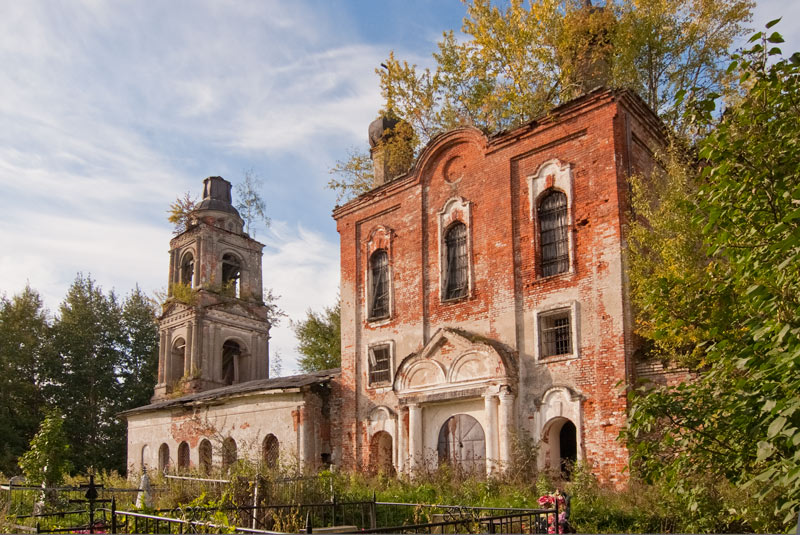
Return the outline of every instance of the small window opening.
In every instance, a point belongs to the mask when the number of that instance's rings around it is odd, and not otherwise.
[[[241,298],[240,289],[241,266],[239,261],[233,254],[225,254],[222,259],[222,277],[223,293],[231,297]]]
[[[538,212],[539,220],[541,256],[541,274],[545,277],[561,273],[567,272],[569,268],[569,262],[567,224],[567,199],[564,193],[557,191],[551,191],[541,201]]]
[[[445,299],[454,299],[466,296],[468,291],[468,262],[467,239],[467,229],[465,224],[459,222],[452,225],[445,235],[446,263],[445,282]]]
[[[541,349],[543,357],[567,355],[572,353],[572,337],[569,311],[559,313],[546,315],[541,317],[540,323]]]
[[[194,261],[192,253],[187,253],[184,257],[181,265],[180,280],[181,283],[189,287],[193,287]]]
[[[372,254],[370,262],[371,272],[371,284],[370,307],[369,319],[377,319],[384,318],[389,316],[389,276],[388,255],[385,250],[379,249]]]
[[[241,354],[241,350],[239,344],[230,340],[224,343],[222,355],[222,373],[223,383],[227,385],[233,384],[235,380],[235,371],[236,361]]]
[[[381,345],[369,349],[369,385],[390,382],[390,345]]]

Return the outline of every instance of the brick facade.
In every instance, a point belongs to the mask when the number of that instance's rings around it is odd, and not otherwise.
[[[603,481],[622,482],[628,454],[616,439],[626,420],[626,386],[633,380],[632,317],[627,297],[624,252],[625,220],[628,210],[630,173],[649,173],[661,137],[659,120],[631,93],[596,90],[523,127],[490,138],[474,128],[460,128],[433,138],[408,173],[334,210],[341,241],[342,373],[334,385],[334,461],[350,469],[370,464],[370,440],[381,430],[392,435],[394,466],[405,469],[435,462],[447,440],[441,428],[450,416],[465,414],[481,425],[484,435],[488,471],[509,461],[511,433],[525,433],[540,442],[541,467],[557,465],[566,443],[558,442],[567,421],[574,425],[575,456],[590,463]],[[565,194],[568,264],[564,272],[543,276],[539,202],[554,189]],[[444,284],[449,262],[445,235],[455,222],[466,226],[467,295],[447,300]],[[369,260],[377,248],[388,252],[389,317],[370,319],[370,301],[374,283]],[[372,347],[390,347],[390,381],[370,385]],[[569,339],[561,335],[559,355],[545,357],[543,351],[550,322],[569,322]]]

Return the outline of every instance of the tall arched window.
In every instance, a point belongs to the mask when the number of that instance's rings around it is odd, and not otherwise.
[[[223,441],[222,448],[222,468],[226,469],[233,465],[237,460],[237,446],[235,441],[232,437],[228,437]]]
[[[385,249],[379,249],[374,252],[370,258],[370,270],[371,280],[370,288],[369,319],[381,319],[389,316],[389,270],[388,255]]]
[[[185,442],[181,442],[178,448],[178,470],[188,470],[190,466],[190,448],[187,442],[183,441]]]
[[[181,265],[180,278],[180,282],[192,288],[194,269],[194,261],[192,253],[187,253],[183,258]]]
[[[263,441],[262,454],[263,461],[267,468],[277,468],[279,456],[279,440],[272,434],[268,434]]]
[[[469,273],[467,241],[467,230],[466,225],[460,222],[455,222],[447,231],[445,236],[446,260],[445,272],[444,299],[454,299],[466,296],[468,292],[469,277]]]
[[[241,353],[241,349],[238,343],[229,339],[223,344],[222,359],[222,375],[223,383],[227,385],[233,384],[236,378],[235,374],[236,368],[236,361]]]
[[[568,231],[567,216],[567,198],[565,194],[559,191],[553,190],[543,197],[540,203],[538,213],[540,247],[541,275],[545,277],[569,271]]]
[[[199,464],[200,468],[203,473],[207,474],[211,472],[212,464],[212,447],[211,443],[208,439],[204,439],[200,442],[198,451],[199,455]]]
[[[238,258],[232,254],[224,254],[222,260],[222,277],[223,293],[232,297],[241,297],[240,290],[241,264]]]

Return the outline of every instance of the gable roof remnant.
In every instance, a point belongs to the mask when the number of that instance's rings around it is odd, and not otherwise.
[[[213,402],[221,399],[243,395],[251,395],[281,390],[297,389],[309,386],[325,384],[340,374],[340,369],[336,368],[309,373],[277,378],[256,380],[191,394],[172,399],[163,400],[152,404],[128,410],[119,414],[123,416],[165,409]]]

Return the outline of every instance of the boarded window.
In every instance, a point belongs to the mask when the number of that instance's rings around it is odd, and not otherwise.
[[[539,222],[541,259],[541,275],[545,277],[569,271],[567,209],[567,198],[565,194],[555,190],[545,195],[540,204],[538,214]]]
[[[159,471],[164,472],[169,468],[169,460],[170,456],[169,447],[166,443],[162,443],[159,449],[158,465]]]
[[[178,466],[179,470],[188,470],[190,466],[190,448],[187,442],[182,442],[178,448]]]
[[[222,468],[227,469],[233,465],[237,460],[237,447],[236,443],[234,439],[229,437],[223,441],[222,448]]]
[[[391,349],[389,344],[374,346],[369,349],[369,385],[384,383],[388,383],[391,379],[390,374],[390,353]]]
[[[468,291],[468,271],[467,228],[463,223],[457,222],[450,227],[445,236],[445,255],[446,263],[445,270],[444,299],[454,299],[466,296]]]
[[[172,352],[171,373],[172,373],[171,380],[173,382],[177,381],[184,376],[185,368],[185,359],[186,357],[185,352],[186,346],[184,338],[179,338],[174,341],[172,348]]]
[[[540,349],[542,357],[548,357],[572,354],[572,340],[571,317],[569,309],[557,312],[539,316]]]
[[[263,443],[262,456],[264,464],[269,468],[278,468],[279,452],[279,440],[272,434],[268,434]]]
[[[203,473],[207,474],[211,472],[212,464],[212,446],[210,440],[204,439],[200,442],[199,449],[199,462],[200,468]]]
[[[379,249],[373,253],[370,259],[370,274],[371,274],[369,319],[381,319],[389,316],[389,272],[388,255],[385,250]]]

